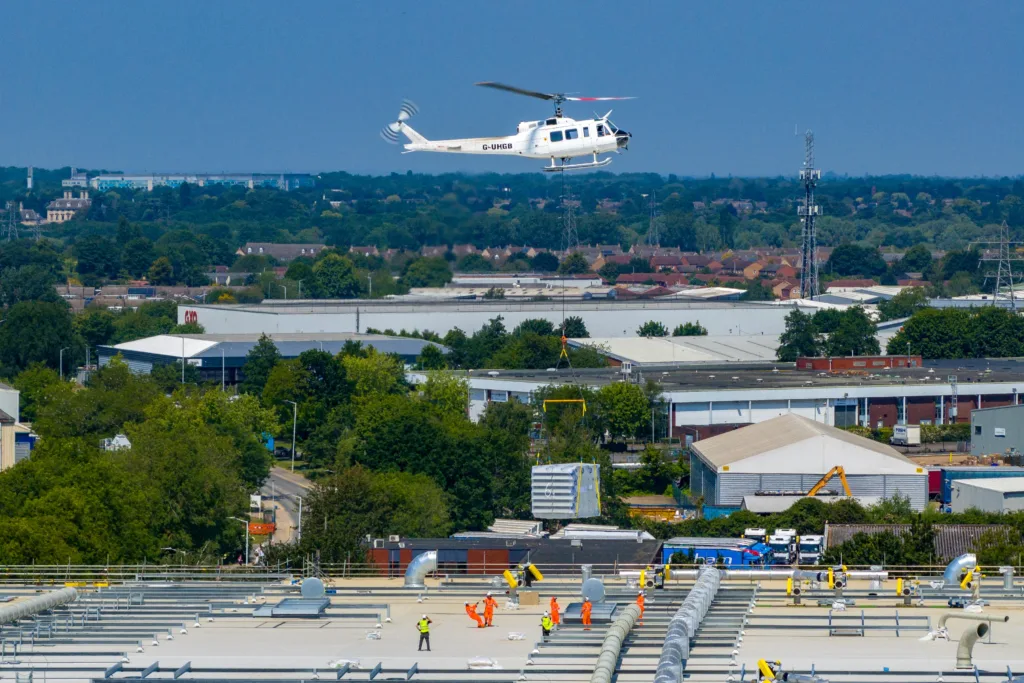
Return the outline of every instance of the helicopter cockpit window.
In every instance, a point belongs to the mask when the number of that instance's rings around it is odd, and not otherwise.
[[[603,124],[598,124],[597,129],[597,133],[598,137],[602,137],[608,134]]]
[[[583,127],[583,137],[590,137],[589,128],[590,127]]]
[[[571,140],[579,138],[579,133],[577,129],[567,129],[565,132],[565,136],[566,140]]]
[[[560,131],[552,131],[550,135],[550,142],[559,142],[563,140],[563,133]]]

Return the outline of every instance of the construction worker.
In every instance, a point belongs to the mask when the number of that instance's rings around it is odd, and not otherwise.
[[[589,598],[585,598],[581,608],[581,620],[585,631],[590,631],[592,605]]]
[[[490,627],[493,626],[493,620],[494,610],[497,605],[497,601],[493,599],[491,592],[488,592],[483,602],[484,606],[484,622],[486,627]]]
[[[484,621],[477,612],[477,603],[473,603],[465,602],[465,609],[468,616],[472,619],[477,622],[477,628],[484,628]]]
[[[640,613],[639,616],[640,620],[642,620],[644,615],[645,605],[645,596],[644,591],[640,590],[638,594],[636,601],[637,606],[638,605]]]
[[[541,620],[542,632],[542,638],[547,639],[550,635],[550,633],[554,625],[549,613],[545,612]]]
[[[560,625],[560,607],[555,596],[552,596],[550,600],[550,613],[553,624],[556,626]]]
[[[420,635],[419,642],[418,651],[421,651],[424,644],[426,644],[428,653],[431,649],[429,639],[429,626],[432,622],[425,613],[417,623],[417,629]]]

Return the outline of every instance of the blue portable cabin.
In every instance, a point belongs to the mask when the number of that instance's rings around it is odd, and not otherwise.
[[[665,542],[662,549],[662,562],[668,564],[675,553],[681,553],[691,556],[693,563],[716,563],[719,559],[727,566],[737,567],[764,566],[772,564],[772,552],[769,546],[751,539],[684,537],[676,537]]]

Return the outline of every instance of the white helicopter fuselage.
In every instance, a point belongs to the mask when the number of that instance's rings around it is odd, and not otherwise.
[[[597,155],[616,151],[629,143],[629,134],[618,129],[605,118],[578,121],[561,115],[542,120],[521,122],[518,126],[516,134],[508,136],[437,140],[428,140],[403,122],[398,123],[398,129],[411,141],[403,146],[406,152],[429,152],[518,156],[534,159],[552,159],[552,167],[544,170],[554,170],[554,159],[564,160],[592,154],[594,161],[586,167],[602,166],[610,162],[610,158],[597,162]]]

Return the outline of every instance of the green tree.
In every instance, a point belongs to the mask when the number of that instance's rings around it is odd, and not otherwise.
[[[663,337],[668,336],[668,330],[661,322],[652,320],[646,322],[637,329],[636,334],[641,337]]]
[[[189,363],[185,363],[183,374],[182,369],[182,360],[177,360],[172,363],[167,363],[155,365],[150,373],[153,380],[160,389],[166,393],[170,393],[183,384],[198,384],[201,380],[201,374],[199,368]]]
[[[841,276],[862,276],[870,278],[878,276],[886,272],[887,267],[885,263],[877,249],[851,244],[843,244],[833,250],[825,267],[826,271]]]
[[[36,413],[37,407],[44,404],[49,400],[49,396],[61,383],[59,374],[42,363],[33,363],[15,377],[12,384],[20,393],[19,399],[20,403],[19,409],[21,421],[32,423],[36,422]]]
[[[247,353],[245,363],[242,368],[242,381],[240,387],[242,392],[258,395],[262,394],[268,378],[275,365],[281,360],[281,356],[275,344],[270,338],[263,334],[253,348]]]
[[[795,309],[785,318],[785,330],[780,339],[780,343],[777,353],[778,360],[785,362],[793,362],[799,357],[812,357],[821,355],[823,341],[811,315],[802,312]]]
[[[917,244],[906,251],[898,264],[898,270],[903,273],[910,272],[917,272],[924,273],[928,271],[932,264],[933,260],[930,249],[925,244]]]
[[[559,266],[559,261],[551,252],[541,251],[531,259],[531,265],[534,270],[538,272],[554,272],[558,270]]]
[[[647,397],[640,385],[624,382],[618,382],[601,387],[596,394],[607,430],[613,438],[631,438],[636,436],[650,423],[651,412]]]
[[[175,280],[173,267],[169,259],[165,255],[154,260],[148,271],[148,278],[151,283],[155,285],[171,285],[175,284]]]
[[[305,520],[302,550],[319,552],[321,560],[329,562],[364,562],[366,551],[364,536],[380,538],[393,534],[405,537],[445,537],[450,530],[450,520],[445,494],[433,480],[425,475],[400,472],[376,473],[362,467],[354,467],[340,471],[337,475],[316,484],[305,498]]]
[[[120,242],[123,246],[121,262],[122,267],[132,278],[139,278],[144,277],[156,258],[152,242],[144,237],[138,237],[125,242]]]
[[[353,386],[353,391],[356,396],[365,397],[401,392],[405,387],[405,377],[404,364],[396,355],[379,353],[375,349],[369,348],[365,356],[346,356],[342,357],[342,363]]]
[[[441,370],[447,368],[448,364],[444,353],[437,345],[429,344],[424,346],[417,358],[416,367],[422,370]]]
[[[452,280],[452,272],[446,260],[439,257],[425,257],[413,260],[408,263],[400,280],[402,285],[407,288],[418,287],[441,287]]]
[[[851,356],[876,355],[880,352],[878,342],[875,336],[876,331],[874,322],[870,319],[862,307],[854,306],[839,313],[837,326],[828,334],[823,349],[825,354],[831,356]]]
[[[66,305],[62,302],[58,303],[30,301],[22,301],[7,309],[4,323],[0,327],[0,364],[8,375],[18,373],[33,363],[42,362],[52,368],[58,368],[62,348],[65,370],[70,370],[81,349],[74,332],[71,315]]]
[[[776,298],[771,288],[759,280],[746,281],[745,292],[740,296],[740,300],[747,301],[770,301]]]
[[[350,259],[334,254],[329,254],[313,265],[314,293],[315,298],[353,298],[358,296],[360,292],[360,282]]]
[[[436,406],[443,414],[464,418],[468,414],[469,402],[469,385],[465,378],[459,377],[448,371],[434,371],[429,373],[422,389],[424,399]]]
[[[564,335],[569,338],[589,338],[589,333],[581,316],[570,316],[564,319]]]
[[[82,339],[87,346],[92,347],[109,344],[114,337],[116,316],[107,309],[90,307],[75,317],[73,323],[75,331]]]
[[[910,287],[902,290],[891,299],[879,301],[878,308],[881,319],[885,321],[908,317],[918,310],[926,307],[928,303],[928,298],[924,289],[920,287]]]
[[[699,320],[695,323],[687,322],[683,324],[677,325],[673,331],[672,336],[707,336],[708,333],[707,329],[700,325]]]
[[[622,272],[618,264],[609,262],[604,264],[598,269],[597,273],[605,282],[614,284],[621,273]]]
[[[590,271],[590,266],[585,257],[580,252],[574,252],[563,259],[558,268],[558,273],[569,275],[586,273]]]
[[[54,288],[55,278],[49,270],[37,265],[27,265],[14,268],[4,268],[0,274],[0,305],[9,307],[21,301],[35,300],[40,301],[57,302],[61,301]]]

